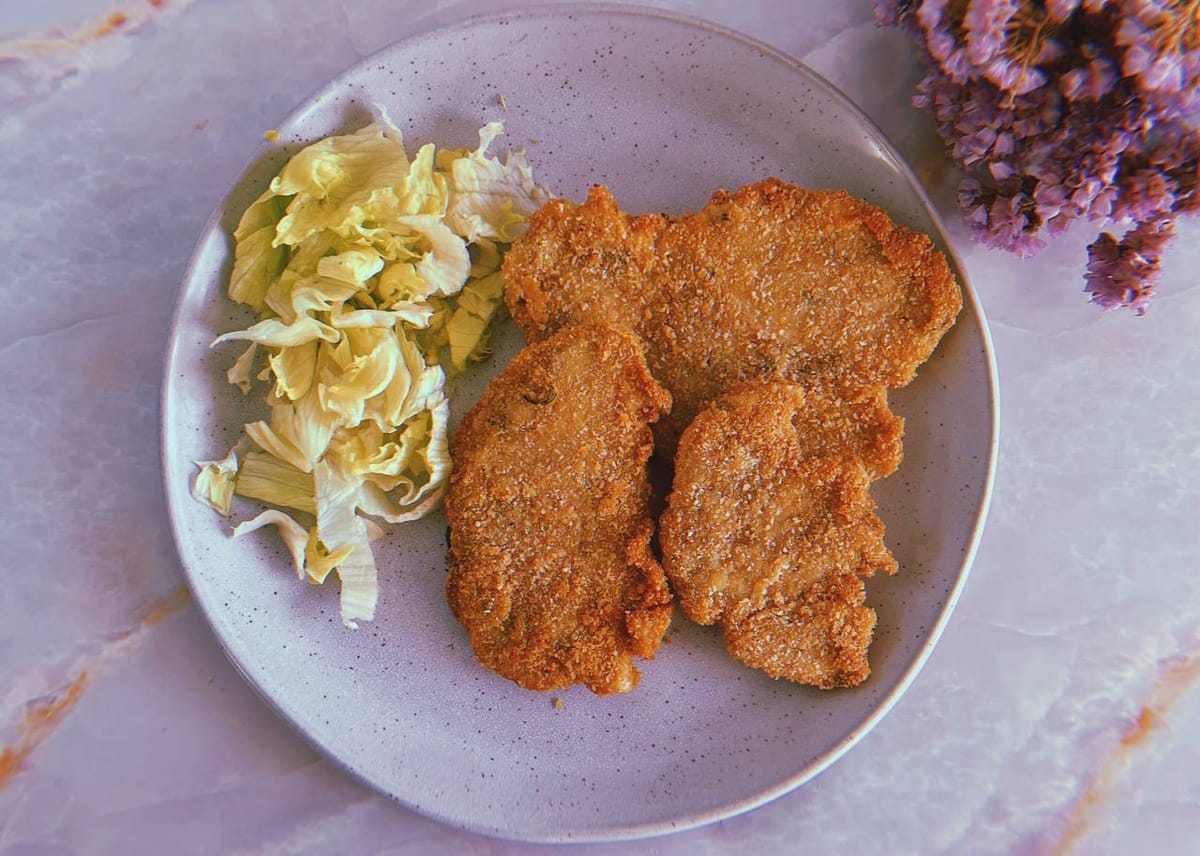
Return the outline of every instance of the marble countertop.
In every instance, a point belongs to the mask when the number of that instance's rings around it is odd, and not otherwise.
[[[262,142],[263,131],[342,69],[403,36],[495,6],[487,2],[57,0],[8,10],[0,29],[0,210],[9,226],[1,238],[0,372],[11,397],[0,413],[0,537],[10,561],[0,617],[0,855],[191,853],[524,853],[554,849],[477,837],[414,814],[365,788],[295,735],[237,675],[189,597],[164,508],[159,462],[158,407],[164,346],[183,270],[207,218]],[[749,814],[675,835],[634,843],[571,847],[596,853],[1045,853],[1192,852],[1200,805],[1200,596],[1200,451],[1200,288],[1200,222],[1183,223],[1159,295],[1144,317],[1099,311],[1081,295],[1084,234],[1070,233],[1034,259],[1024,261],[971,244],[953,210],[954,177],[928,118],[908,106],[919,68],[903,35],[874,27],[869,2],[676,1],[649,4],[717,21],[792,53],[832,80],[870,115],[909,160],[939,206],[990,322],[1001,386],[1001,454],[990,516],[968,585],[937,650],[893,711],[848,754],[810,783]]]

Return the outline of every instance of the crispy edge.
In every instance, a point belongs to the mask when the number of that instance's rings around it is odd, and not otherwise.
[[[746,407],[763,408],[778,408],[790,414],[790,421],[810,456],[851,454],[861,459],[872,481],[895,473],[903,458],[904,419],[889,409],[887,387],[881,384],[841,393],[818,385],[798,383],[776,378],[733,383],[709,405],[725,411]]]

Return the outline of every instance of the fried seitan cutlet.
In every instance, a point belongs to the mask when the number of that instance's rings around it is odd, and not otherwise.
[[[682,435],[676,458],[673,489],[659,524],[663,563],[684,614],[701,624],[721,623],[727,648],[736,658],[775,677],[826,688],[857,685],[869,674],[867,652],[876,619],[875,612],[866,606],[862,576],[896,571],[897,563],[883,542],[884,528],[868,490],[872,478],[891,473],[899,463],[903,421],[889,412],[882,389],[843,399],[787,382],[739,384],[705,408]]]
[[[886,387],[877,386],[846,393],[834,393],[821,386],[808,386],[780,380],[740,382],[726,390],[717,401],[718,408],[726,412],[735,411],[752,420],[760,419],[769,424],[786,416],[797,435],[807,457],[854,457],[859,459],[872,480],[888,477],[899,467],[903,457],[904,420],[889,409]]]
[[[927,237],[895,224],[884,211],[842,191],[808,190],[771,178],[730,193],[719,190],[701,211],[681,217],[624,214],[607,188],[594,186],[583,205],[554,199],[532,216],[528,232],[507,253],[503,267],[508,307],[529,341],[541,340],[561,327],[583,321],[601,321],[631,329],[646,342],[650,372],[673,395],[673,410],[655,429],[658,450],[669,460],[683,430],[703,407],[735,381],[777,377],[843,390],[906,385],[952,324],[961,307],[961,292],[946,262]]]
[[[450,530],[448,604],[469,633],[474,652],[484,665],[528,689],[547,690],[583,683],[598,694],[628,692],[640,679],[633,657],[652,658],[671,620],[673,605],[666,579],[649,546],[653,531],[647,463],[654,447],[650,425],[670,408],[670,397],[648,373],[641,343],[627,331],[598,323],[568,327],[547,339],[524,348],[490,385],[452,438],[454,469],[445,503]]]

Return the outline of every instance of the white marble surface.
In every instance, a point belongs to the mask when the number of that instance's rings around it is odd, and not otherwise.
[[[157,421],[162,352],[178,283],[200,228],[271,126],[306,95],[362,56],[419,29],[494,6],[485,2],[58,0],[7,7],[0,28],[0,208],[7,226],[0,240],[0,370],[8,398],[0,413],[0,538],[9,560],[0,624],[0,856],[171,853],[524,853],[551,849],[483,838],[441,826],[373,795],[291,733],[237,676],[188,598],[162,504]],[[1001,457],[991,515],[968,587],[938,650],[894,711],[848,755],[808,785],[746,816],[662,839],[571,848],[596,853],[1051,853],[1192,852],[1200,818],[1200,645],[1200,426],[1200,288],[1200,222],[1182,227],[1160,296],[1145,317],[1100,313],[1080,295],[1084,234],[1071,235],[1035,260],[1021,261],[971,245],[956,225],[951,234],[991,320],[1001,380]],[[927,119],[907,106],[919,70],[902,35],[873,27],[869,2],[709,2],[655,4],[718,21],[797,55],[835,82],[867,111],[911,161],[952,224],[953,178]]]

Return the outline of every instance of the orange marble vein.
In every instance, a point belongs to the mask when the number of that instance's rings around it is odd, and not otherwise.
[[[156,604],[141,621],[137,630],[143,630],[151,628],[166,618],[177,613],[191,603],[190,590],[185,585],[180,587]]]
[[[49,737],[78,701],[87,682],[88,673],[82,670],[66,687],[48,697],[31,702],[20,727],[20,735],[17,741],[0,752],[0,790],[4,790],[14,777],[25,769],[26,761],[44,740]]]
[[[165,0],[146,0],[145,4],[113,11],[98,22],[72,33],[63,34],[48,32],[36,37],[16,40],[0,44],[0,60],[25,59],[50,55],[69,48],[83,46],[111,35],[131,24],[135,27],[145,22],[151,14],[165,6]]]
[[[182,586],[165,598],[156,603],[134,628],[107,643],[98,653],[89,658],[69,682],[54,693],[29,701],[26,706],[26,712],[17,729],[18,735],[14,742],[0,750],[0,791],[4,790],[16,776],[25,770],[29,759],[42,743],[50,737],[78,703],[92,674],[130,642],[168,617],[181,611],[192,601],[187,586]]]
[[[1118,743],[1103,760],[1080,793],[1067,809],[1062,830],[1052,851],[1055,856],[1064,856],[1086,837],[1095,813],[1109,795],[1118,777],[1127,767],[1135,750],[1147,742],[1151,735],[1163,727],[1171,710],[1184,698],[1200,679],[1200,651],[1163,660],[1160,668],[1161,672],[1148,700],[1143,704],[1138,714],[1125,728]]]

